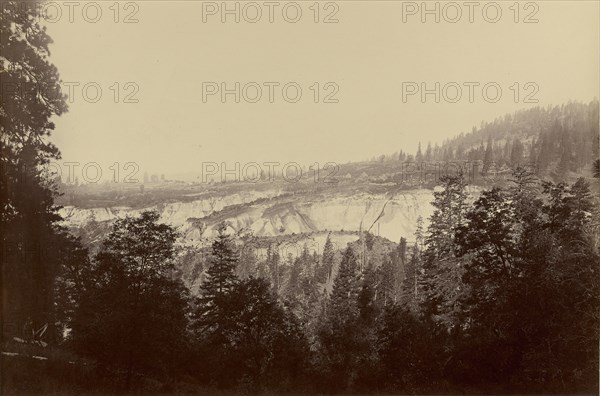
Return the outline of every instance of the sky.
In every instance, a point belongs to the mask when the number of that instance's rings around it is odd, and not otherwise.
[[[75,2],[47,2],[44,22],[52,39],[51,60],[59,69],[65,93],[70,93],[69,112],[58,118],[52,140],[62,152],[61,162],[99,163],[106,175],[111,164],[135,163],[141,172],[166,174],[168,178],[199,172],[205,163],[290,162],[302,164],[357,161],[401,150],[415,152],[418,142],[440,143],[481,123],[523,108],[561,104],[573,100],[588,102],[599,96],[600,9],[598,1],[474,2],[472,7],[461,2],[423,2],[371,1],[322,2],[203,2],[199,1]],[[231,93],[221,95],[223,88]]]

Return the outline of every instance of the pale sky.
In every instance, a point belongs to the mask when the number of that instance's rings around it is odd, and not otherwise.
[[[74,9],[73,22],[69,22],[69,10],[63,1],[54,2],[61,8],[62,18],[55,17],[56,8],[49,10],[48,32],[54,40],[51,58],[65,82],[77,82],[69,112],[56,120],[57,128],[52,138],[63,153],[63,161],[96,162],[103,164],[136,162],[142,170],[170,175],[199,171],[203,162],[347,162],[402,150],[414,152],[418,142],[440,142],[498,116],[537,104],[523,103],[528,93],[543,106],[561,104],[571,100],[589,101],[599,96],[599,1],[569,1],[519,2],[518,17],[512,1],[499,1],[482,11],[485,1],[473,10],[473,23],[469,22],[469,8],[461,6],[462,18],[454,24],[445,19],[454,19],[457,10],[440,2],[440,23],[435,23],[433,14],[421,23],[420,2],[382,1],[340,1],[330,4],[321,1],[317,24],[312,1],[297,1],[303,13],[298,23],[286,22],[281,9],[289,2],[279,2],[274,9],[273,23],[269,23],[269,7],[261,5],[262,17],[256,24],[244,21],[244,2],[239,2],[241,23],[234,23],[232,14],[224,24],[218,9],[216,15],[203,14],[223,4],[197,1],[154,1],[120,2],[117,17],[113,1],[97,2],[103,14],[96,24],[84,20],[83,2]],[[262,87],[262,98],[256,103],[248,103],[242,96],[238,104],[230,94],[222,104],[218,94],[203,98],[203,82],[243,86],[253,81]],[[430,89],[438,81],[450,100],[456,95],[455,86],[462,86],[462,96],[455,104],[441,97],[438,104],[431,93],[422,104],[419,93],[403,99],[403,84],[425,82]],[[290,82],[299,84],[303,94],[297,103],[286,103],[280,88]],[[96,104],[84,100],[81,87],[87,83],[97,83],[103,94]],[[487,103],[480,88],[487,83],[494,83],[502,89],[502,97],[495,103]],[[337,103],[323,103],[324,97],[338,86]],[[274,103],[269,103],[269,88],[263,83],[274,82]],[[479,83],[474,88],[473,104],[469,102],[469,88],[464,83]],[[339,23],[322,23],[322,19],[333,12]],[[129,99],[137,99],[139,103],[122,103],[137,86],[140,90]],[[484,19],[494,19],[497,4],[503,13],[495,24]],[[94,5],[86,7],[88,20],[96,18]],[[295,17],[295,6],[286,6],[288,20]],[[245,91],[250,100],[256,93],[252,84]],[[253,18],[257,10],[246,7],[246,17]],[[123,23],[123,19],[130,14],[138,23]],[[314,91],[320,92],[318,103],[314,103]],[[490,100],[495,96],[493,86],[488,92]],[[516,82],[520,96],[515,104]],[[538,23],[522,23],[528,17]],[[292,99],[296,92],[291,88],[288,97]],[[121,94],[115,104],[115,90]]]

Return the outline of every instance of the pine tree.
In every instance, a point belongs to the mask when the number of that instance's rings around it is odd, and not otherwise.
[[[432,204],[435,208],[430,222],[426,244],[423,267],[424,271],[423,278],[423,288],[424,293],[422,305],[424,311],[433,318],[438,319],[451,326],[454,319],[454,313],[461,291],[461,279],[463,270],[460,261],[454,254],[455,246],[455,232],[464,222],[464,217],[466,210],[466,195],[464,178],[460,175],[455,177],[446,177],[442,178],[443,190],[434,193],[434,200]]]
[[[457,230],[456,253],[463,257],[465,265],[463,280],[467,291],[461,298],[461,321],[470,325],[463,329],[467,361],[462,362],[471,370],[476,367],[476,375],[489,381],[498,378],[524,381],[530,383],[541,381],[557,384],[557,389],[569,389],[585,377],[595,382],[598,368],[597,353],[599,319],[597,308],[600,297],[600,282],[592,274],[597,273],[600,260],[588,228],[592,203],[588,185],[582,178],[571,186],[561,183],[544,182],[541,194],[536,188],[536,180],[523,170],[514,175],[513,185],[507,190],[496,187],[483,193],[466,216],[467,222]],[[521,362],[517,370],[514,365],[515,360]]]
[[[431,142],[428,142],[428,143],[425,154],[425,161],[429,162],[433,160],[433,151],[432,147]]]
[[[565,143],[562,149],[561,155],[556,169],[555,176],[556,181],[566,181],[571,170],[573,162],[570,144]]]
[[[415,158],[415,162],[419,163],[420,165],[423,160],[423,156],[421,148],[421,142],[418,143],[418,149]]]
[[[512,145],[510,152],[510,162],[511,166],[516,167],[522,165],[523,159],[524,148],[522,143],[521,143],[519,139],[515,139]]]
[[[270,244],[267,250],[266,266],[274,293],[278,295],[280,291],[283,279],[283,268],[280,261],[279,247],[278,245]]]
[[[363,324],[370,325],[373,323],[377,315],[376,299],[377,295],[378,283],[377,274],[372,262],[370,260],[363,274],[360,291],[357,297],[357,301],[360,319]]]
[[[403,264],[406,262],[407,245],[407,241],[406,238],[402,237],[401,236],[398,248],[400,263]]]
[[[516,215],[519,220],[522,220],[531,215],[532,204],[537,200],[539,179],[537,177],[531,170],[523,167],[517,167],[513,172],[512,178],[509,180],[511,184],[508,189],[509,194],[513,204],[515,217]]]
[[[334,281],[332,294],[330,301],[330,315],[334,323],[345,323],[354,319],[358,315],[357,304],[357,298],[360,287],[357,259],[352,249],[349,245],[344,252],[337,275]]]
[[[245,243],[240,253],[240,257],[236,272],[238,278],[245,279],[251,276],[257,276],[257,270],[258,272],[257,263],[257,257],[256,250],[255,246],[251,243]]]
[[[418,215],[416,223],[415,238],[415,243],[421,248],[425,241],[424,237],[425,239],[423,224],[423,220],[422,216]]]
[[[392,304],[396,302],[396,271],[394,267],[392,259],[389,257],[385,257],[383,263],[380,268],[380,278],[381,276],[379,298],[381,301],[383,306],[387,306],[388,304]]]
[[[175,247],[176,231],[168,225],[158,223],[159,214],[152,212],[144,212],[137,218],[129,217],[117,220],[99,252],[95,257],[82,291],[79,295],[72,326],[71,340],[76,351],[83,355],[90,356],[105,364],[109,364],[126,370],[126,386],[129,388],[134,370],[169,370],[175,368],[179,350],[186,335],[188,307],[188,291],[180,280],[174,280],[172,276]]]
[[[411,250],[411,256],[406,265],[406,275],[403,281],[401,294],[402,296],[402,303],[407,305],[411,310],[416,311],[420,302],[419,297],[420,281],[421,269],[422,265],[421,260],[421,251],[416,243]]]
[[[232,237],[226,233],[227,225],[222,222],[218,227],[218,232],[217,239],[213,242],[209,262],[209,267],[207,271],[207,277],[202,287],[202,293],[204,301],[209,301],[220,295],[222,295],[230,291],[237,281],[235,272],[238,260],[238,256],[236,247]]]
[[[420,215],[417,219],[417,226],[415,232],[415,243],[411,250],[411,255],[408,261],[405,265],[405,275],[400,287],[401,301],[403,304],[407,304],[410,309],[414,311],[418,310],[419,298],[420,278],[422,267],[421,251],[423,247],[424,240],[423,227],[423,219]]]
[[[301,279],[303,267],[302,260],[299,256],[294,259],[291,253],[289,252],[287,262],[290,267],[290,272],[286,288],[286,294],[291,298],[296,298],[300,295],[301,291]]]
[[[538,140],[540,147],[538,152],[537,163],[536,162],[537,167],[538,175],[543,175],[546,171],[549,166],[552,159],[552,149],[550,139],[545,135],[541,135],[539,140]]]
[[[363,327],[359,324],[360,312],[358,300],[361,290],[361,283],[357,260],[351,247],[349,245],[344,252],[336,278],[335,278],[331,297],[327,304],[326,320],[322,323],[318,332],[318,339],[321,346],[320,354],[331,390],[345,389],[355,381],[358,364],[361,358],[364,347]],[[371,289],[367,287],[363,296],[363,312],[367,314],[368,301],[371,300]]]
[[[335,256],[335,252],[331,241],[330,234],[328,234],[324,247],[322,257],[322,265],[327,275],[327,280],[331,279],[334,261]]]
[[[61,90],[59,73],[50,60],[49,46],[52,42],[43,23],[42,7],[32,2],[3,2],[0,29],[1,86],[0,111],[0,238],[2,253],[2,275],[3,323],[11,323],[17,328],[22,328],[25,322],[32,322],[36,329],[48,324],[52,329],[54,305],[53,282],[60,269],[61,255],[48,256],[47,252],[62,251],[69,243],[61,245],[60,236],[56,222],[61,220],[54,205],[55,187],[41,169],[51,161],[60,159],[60,152],[48,139],[55,128],[55,118],[66,112],[68,108],[65,95],[58,94]],[[4,325],[3,330],[10,328]]]
[[[201,295],[196,315],[196,325],[201,335],[210,332],[221,331],[228,319],[226,303],[226,297],[238,282],[236,274],[236,267],[238,260],[238,253],[234,242],[232,236],[226,233],[227,225],[225,222],[218,225],[218,234],[216,239],[212,244],[208,270],[204,281],[201,287]]]
[[[250,277],[237,283],[225,297],[229,320],[224,322],[223,337],[216,343],[209,343],[199,356],[201,362],[199,367],[209,383],[224,387],[233,388],[238,384],[248,389],[261,389],[265,387],[280,390],[281,382],[292,383],[298,377],[298,373],[305,364],[308,346],[300,325],[296,317],[279,303],[276,295],[272,292],[271,285],[264,279]]]
[[[440,179],[443,184],[443,190],[434,192],[434,200],[432,204],[434,207],[434,212],[431,217],[426,242],[427,247],[426,251],[427,261],[431,261],[453,256],[453,245],[454,233],[457,227],[463,224],[466,207],[466,185],[462,175],[456,176],[445,176]]]
[[[491,168],[492,170],[494,160],[493,143],[491,135],[488,138],[488,140],[483,161],[483,174],[485,175]]]

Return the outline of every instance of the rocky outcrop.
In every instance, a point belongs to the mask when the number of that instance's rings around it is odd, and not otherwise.
[[[81,227],[92,222],[107,222],[129,215],[135,216],[144,210],[154,210],[159,212],[163,222],[177,227],[183,236],[182,242],[193,245],[200,245],[216,236],[216,225],[225,220],[230,224],[232,232],[240,233],[251,232],[257,236],[273,236],[332,231],[352,231],[367,230],[396,242],[402,235],[410,241],[414,233],[418,216],[422,216],[426,220],[431,214],[433,209],[430,203],[433,198],[433,191],[425,189],[375,194],[357,192],[340,194],[336,193],[289,195],[276,190],[257,192],[253,191],[241,192],[223,196],[202,198],[189,202],[174,202],[164,203],[146,208],[111,207],[83,209],[71,206],[64,207],[60,213],[70,227]]]

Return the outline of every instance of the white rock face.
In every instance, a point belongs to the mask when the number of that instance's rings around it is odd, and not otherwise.
[[[257,236],[274,236],[307,233],[322,233],[326,235],[325,231],[350,231],[369,230],[374,234],[382,236],[396,242],[402,237],[412,240],[418,216],[422,216],[425,222],[432,213],[433,191],[423,189],[375,195],[363,193],[285,196],[275,190],[257,192],[253,191],[241,192],[219,198],[206,198],[188,202],[165,203],[142,209],[135,209],[124,207],[109,207],[85,209],[73,207],[64,207],[60,212],[68,226],[80,227],[92,221],[111,221],[129,215],[136,216],[144,210],[155,210],[159,212],[163,222],[177,227],[184,236],[182,242],[191,245],[202,244],[202,240],[212,239],[216,234],[216,226],[222,221],[228,221],[231,225],[232,231],[251,230]],[[318,241],[322,248],[323,241]]]

